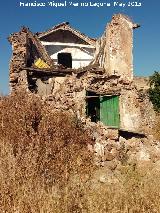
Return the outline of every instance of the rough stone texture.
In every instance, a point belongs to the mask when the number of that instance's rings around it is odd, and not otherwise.
[[[39,95],[46,101],[50,103],[54,109],[61,110],[65,110],[77,116],[77,124],[88,130],[95,142],[94,146],[87,147],[95,154],[95,163],[102,166],[106,166],[113,170],[121,164],[128,162],[132,164],[139,162],[159,161],[160,151],[160,146],[158,142],[152,148],[152,144],[155,140],[148,135],[152,128],[155,117],[152,105],[149,101],[147,93],[148,86],[146,85],[147,80],[143,78],[133,78],[133,59],[132,55],[133,37],[133,28],[137,27],[129,18],[121,14],[113,16],[111,23],[108,25],[104,34],[97,43],[95,58],[90,65],[82,69],[74,70],[52,65],[52,62],[44,48],[40,43],[39,39],[28,30],[24,28],[18,33],[13,34],[9,39],[12,44],[13,49],[13,53],[10,65],[10,83],[12,90],[25,88],[24,89]],[[86,117],[86,91],[94,92],[100,96],[107,95],[119,95],[120,130],[104,126],[102,122],[95,123]],[[50,70],[40,69],[38,70],[32,65],[35,59],[39,57],[51,66]],[[147,134],[147,138],[143,137]],[[138,134],[139,132],[144,134]]]
[[[12,89],[12,91],[14,87],[21,87],[25,86],[25,89],[29,88],[28,87],[27,83],[27,79],[25,71],[24,70],[22,75],[21,73],[22,69],[22,67],[26,67],[27,61],[28,51],[26,46],[27,46],[28,39],[26,33],[22,30],[21,32],[13,34],[9,39],[10,43],[12,43],[12,48],[13,52],[12,57],[10,64],[10,86]],[[20,80],[19,78],[20,76]]]
[[[133,28],[137,28],[138,26],[139,25],[133,23],[127,16],[120,14],[116,14],[118,15],[114,15],[110,23],[107,25],[106,30],[104,34],[101,39],[97,42],[97,47],[95,61],[100,64],[100,66],[104,68],[106,73],[109,75],[111,75],[115,74],[120,76],[122,80],[127,82],[133,80],[133,58],[132,54],[133,42]]]
[[[78,70],[64,69],[58,66],[54,66],[51,59],[48,55],[37,36],[32,34],[27,28],[23,28],[21,31],[10,36],[9,41],[12,43],[13,53],[10,65],[10,82],[12,90],[19,88],[24,88],[43,97],[47,97],[47,99],[52,101],[52,104],[56,109],[69,110],[76,114],[80,120],[86,120],[86,91],[91,91],[103,96],[104,95],[119,95],[120,105],[119,104],[120,120],[120,128],[130,131],[137,131],[146,132],[146,126],[151,129],[154,118],[154,112],[146,94],[147,88],[146,79],[138,78],[133,78],[133,59],[132,55],[133,37],[133,29],[139,26],[134,24],[129,18],[122,14],[118,14],[113,16],[104,33],[97,43],[96,53],[91,65],[83,69]],[[53,67],[57,70],[37,70],[32,66],[35,59],[40,57],[53,68]],[[26,69],[31,68],[31,70]]]
[[[48,80],[44,82],[43,83],[41,79],[37,79],[36,81],[37,91],[39,95],[43,97],[43,96],[47,96],[51,94],[53,92],[54,84],[54,79],[51,78],[49,79]]]
[[[120,113],[120,128],[132,131],[145,132],[147,126],[151,128],[154,120],[154,113],[152,105],[149,101],[147,96],[144,91],[139,91],[135,88],[134,83],[127,85],[122,84],[119,80],[119,78],[115,79],[108,78],[104,74],[100,76],[95,74],[87,73],[78,79],[76,76],[70,76],[63,78],[63,84],[61,84],[60,90],[54,89],[55,92],[53,93],[54,99],[56,103],[56,108],[68,109],[72,108],[75,113],[77,113],[77,117],[81,117],[86,118],[86,91],[93,91],[99,94],[104,95],[108,94],[109,95],[119,94],[120,103],[119,107]]]
[[[137,90],[148,90],[149,88],[149,78],[148,77],[144,77],[134,76],[134,82]]]
[[[30,32],[28,28],[23,27],[20,32],[12,34],[10,36],[8,39],[9,41],[12,45],[12,52],[13,50],[12,57],[10,63],[10,86],[12,91],[19,89],[23,89],[28,90],[29,85],[28,78],[28,74],[25,68],[28,67],[32,66],[32,65],[37,58],[42,58],[48,65],[52,66],[53,64],[52,60],[50,58],[47,54],[46,50],[45,49],[37,37]]]
[[[121,124],[121,128],[129,130],[139,131],[143,131],[143,127],[142,122],[143,122],[141,114],[140,104],[138,94],[136,90],[134,89],[132,90],[123,91],[121,92],[120,101],[120,106]]]

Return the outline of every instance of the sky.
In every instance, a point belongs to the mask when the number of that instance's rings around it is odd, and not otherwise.
[[[44,31],[61,22],[68,21],[72,27],[91,37],[96,38],[100,37],[103,33],[106,25],[115,13],[123,13],[129,16],[135,23],[139,23],[141,27],[134,30],[134,47],[133,49],[134,75],[141,76],[148,76],[152,75],[154,71],[160,71],[160,6],[160,0],[141,0],[135,1],[123,0],[119,1],[109,0],[67,0],[67,7],[53,7],[49,6],[43,7],[20,7],[20,3],[34,3],[34,0],[3,0],[0,4],[0,94],[5,95],[9,93],[9,63],[12,52],[11,46],[7,39],[10,34],[14,32],[18,32],[23,25],[29,27],[32,32],[39,32]],[[91,2],[91,4],[96,3],[111,3],[111,7],[90,7],[79,7],[69,6],[69,2],[81,4],[83,2],[87,3]],[[36,0],[37,3],[41,2],[48,4],[48,2],[62,3],[64,0],[57,0],[53,1],[47,0]],[[132,1],[134,5],[141,3],[141,6],[137,7],[136,6],[130,7],[127,4]],[[124,7],[118,6],[113,6],[114,2],[126,4]]]

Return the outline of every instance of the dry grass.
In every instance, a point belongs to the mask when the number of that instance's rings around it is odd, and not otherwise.
[[[89,136],[89,133],[83,130],[78,124],[77,119],[62,112],[55,112],[46,103],[42,103],[39,99],[22,93],[22,94],[1,98],[0,103],[0,198],[0,212],[13,213],[102,213],[108,212],[115,213],[139,213],[160,212],[160,177],[158,172],[144,177],[130,167],[126,167],[121,171],[122,177],[118,183],[111,185],[103,183],[94,184],[93,177],[96,168],[92,164],[92,155],[86,148],[88,143],[93,143]]]

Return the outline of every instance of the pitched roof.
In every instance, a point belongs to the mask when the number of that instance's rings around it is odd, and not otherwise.
[[[57,31],[60,30],[64,30],[72,32],[74,34],[85,41],[91,45],[94,45],[95,47],[96,39],[91,38],[87,36],[79,31],[72,28],[69,24],[69,22],[64,22],[62,23],[61,23],[57,25],[56,25],[50,29],[44,32],[40,33],[37,34],[39,38],[40,39],[41,39],[46,36],[52,34],[52,33]]]

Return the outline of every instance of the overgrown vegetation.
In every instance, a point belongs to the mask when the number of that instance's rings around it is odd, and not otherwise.
[[[100,172],[101,168],[97,168],[92,164],[93,158],[92,154],[87,149],[87,144],[95,143],[90,139],[89,132],[85,131],[78,124],[76,118],[66,113],[55,111],[46,103],[42,103],[38,98],[21,93],[21,94],[1,98],[0,103],[0,212],[13,213],[96,213],[104,213],[108,212],[113,213],[119,212],[120,213],[143,213],[160,212],[160,177],[159,172],[149,173],[145,176],[130,166],[122,166],[121,170],[117,171],[119,175],[114,184],[109,184],[103,183],[97,180],[95,175],[96,171]]]
[[[150,99],[153,104],[154,108],[157,112],[160,112],[160,73],[156,71],[155,71],[153,75],[151,77],[150,75],[149,84],[150,82],[149,97]]]

